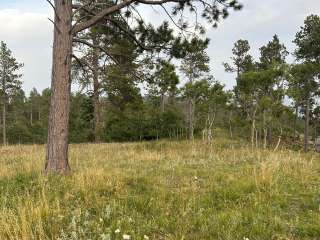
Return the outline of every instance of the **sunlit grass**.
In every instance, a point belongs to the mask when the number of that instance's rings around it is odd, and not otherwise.
[[[44,146],[9,146],[0,148],[0,239],[121,239],[129,237],[133,239],[225,239],[232,240],[255,239],[259,240],[286,239],[320,239],[320,156],[314,153],[304,154],[287,150],[274,151],[253,149],[237,142],[231,143],[224,139],[219,139],[211,147],[201,141],[187,142],[188,141],[174,142],[164,141],[143,143],[103,144],[91,144],[71,145],[70,158],[73,171],[71,175],[46,177],[42,173],[45,150]]]

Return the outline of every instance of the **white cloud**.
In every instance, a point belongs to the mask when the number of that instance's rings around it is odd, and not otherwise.
[[[51,64],[52,27],[52,25],[47,18],[52,14],[48,13],[43,13],[27,12],[15,9],[7,9],[3,10],[0,10],[0,40],[6,42],[17,59],[25,64],[23,71],[23,87],[28,92],[33,86],[40,90],[50,86]]]
[[[222,82],[226,84],[229,89],[234,84],[233,75],[225,73],[221,63],[227,61],[231,55],[231,50],[235,41],[241,38],[249,40],[253,49],[252,53],[257,57],[259,48],[271,39],[274,34],[278,34],[290,51],[294,49],[292,42],[295,34],[303,23],[306,16],[312,13],[316,14],[320,12],[320,0],[270,0],[266,1],[248,0],[242,0],[245,6],[243,10],[239,12],[231,12],[230,17],[221,23],[218,29],[208,29],[208,37],[212,39],[209,49],[209,54],[212,60],[211,66],[215,77]],[[13,6],[18,9],[0,9],[0,40],[5,41],[14,53],[18,60],[25,63],[23,80],[24,82],[24,89],[28,92],[33,86],[40,90],[50,86],[51,67],[52,25],[47,18],[53,14],[48,4],[44,4],[37,8],[24,4],[20,1]],[[153,23],[160,23],[165,17],[161,9],[156,7],[144,6],[141,9],[145,17]],[[34,4],[39,1],[34,0]]]

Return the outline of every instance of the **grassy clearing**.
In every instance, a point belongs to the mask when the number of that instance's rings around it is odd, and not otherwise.
[[[320,157],[313,152],[307,155],[286,150],[275,152],[264,150],[252,150],[248,147],[235,144],[232,149],[226,140],[220,140],[211,148],[200,141],[190,142],[156,142],[144,143],[84,145],[72,145],[70,153],[71,162],[74,174],[63,177],[45,177],[41,173],[45,151],[43,146],[17,146],[1,147],[0,152],[0,239],[123,239],[123,234],[130,235],[131,239],[207,239],[242,240],[247,238],[251,240],[294,239],[320,239]]]

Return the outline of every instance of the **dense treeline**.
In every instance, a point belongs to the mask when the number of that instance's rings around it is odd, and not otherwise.
[[[188,103],[181,93],[173,97],[169,96],[162,100],[160,96],[149,93],[143,96],[138,90],[133,97],[136,101],[124,101],[121,108],[113,103],[107,96],[101,97],[100,102],[102,110],[102,130],[99,134],[101,141],[122,141],[149,140],[161,138],[173,138],[186,139],[188,135]],[[195,82],[192,92],[195,97],[195,104],[196,108],[194,128],[196,136],[201,137],[211,129],[220,128],[226,129],[231,135],[248,136],[250,124],[237,108],[233,104],[232,91],[225,91],[222,85],[218,83],[211,83],[206,80]],[[46,89],[39,93],[34,88],[27,97],[21,88],[12,97],[7,107],[7,143],[45,143],[47,135],[48,115],[50,96],[50,89]],[[93,99],[92,95],[78,92],[71,95],[70,132],[70,142],[93,142],[95,138]],[[292,132],[294,126],[287,123],[293,123],[295,116],[291,108],[283,106],[287,111],[278,124],[286,129],[288,133]],[[178,90],[184,92],[188,85]],[[298,129],[302,131],[300,123]]]
[[[209,56],[205,53],[210,40],[193,38],[189,41],[180,42],[170,53],[162,50],[156,51],[156,56],[144,54],[124,36],[116,33],[111,39],[104,39],[105,28],[93,28],[84,34],[88,42],[78,41],[77,49],[80,53],[73,63],[73,82],[81,89],[72,94],[71,98],[69,142],[84,142],[152,140],[161,138],[192,139],[195,135],[209,141],[214,139],[215,129],[224,129],[230,138],[244,137],[251,141],[252,146],[271,147],[277,148],[281,141],[297,141],[303,132],[305,136],[305,149],[308,150],[309,136],[315,138],[320,134],[319,117],[320,108],[316,105],[319,92],[319,63],[320,59],[319,48],[320,23],[319,16],[311,15],[306,19],[305,24],[297,34],[295,40],[297,48],[294,54],[297,60],[296,64],[287,64],[287,57],[289,53],[277,35],[260,48],[260,56],[257,61],[250,54],[250,43],[246,40],[240,40],[235,43],[230,63],[224,63],[226,70],[236,75],[236,84],[233,90],[227,90],[210,75]],[[12,56],[6,45],[2,42],[1,58],[10,60],[3,60],[1,64],[11,61],[11,70],[2,72],[2,83],[1,88],[3,115],[1,122],[3,129],[3,143],[45,143],[47,138],[50,97],[50,89],[46,89],[39,93],[34,88],[27,96],[21,88],[20,75],[14,73],[22,67]],[[152,41],[157,41],[157,34],[162,36],[168,32],[168,25],[165,24],[154,30]],[[93,46],[100,42],[111,52],[115,61],[109,61],[105,51]],[[175,44],[176,39],[168,39]]]

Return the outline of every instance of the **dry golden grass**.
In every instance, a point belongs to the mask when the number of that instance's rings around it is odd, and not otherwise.
[[[71,145],[70,158],[73,173],[68,176],[43,176],[42,170],[45,151],[44,146],[9,146],[0,148],[0,239],[122,239],[122,234],[128,234],[133,239],[240,239],[320,239],[320,156],[314,153],[305,154],[287,150],[273,151],[250,148],[242,144],[229,142],[221,138],[211,147],[200,141],[189,142],[185,141],[177,142],[161,141],[157,142],[137,143],[87,144]]]

